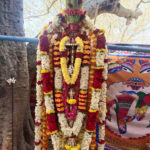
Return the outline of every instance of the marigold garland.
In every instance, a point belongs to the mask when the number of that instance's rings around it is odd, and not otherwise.
[[[77,58],[75,59],[74,70],[72,77],[70,77],[70,75],[68,73],[67,65],[67,61],[65,57],[64,56],[60,58],[60,62],[63,75],[64,78],[67,84],[75,84],[76,81],[79,74],[81,63],[81,58]],[[69,36],[68,38],[67,36],[63,38],[60,42],[60,46],[59,48],[60,52],[64,52],[65,50],[65,45],[69,40]],[[78,36],[75,40],[78,45],[77,52],[83,53],[83,47],[84,47],[82,39],[81,40]]]

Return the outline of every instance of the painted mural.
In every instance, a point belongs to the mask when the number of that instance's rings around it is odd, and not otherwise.
[[[108,145],[116,146],[123,149],[128,150],[132,149],[133,150],[144,150],[150,141],[150,58],[136,57],[127,57],[113,56],[109,56],[108,80],[107,103],[107,119],[106,126],[107,124],[106,133],[106,140]]]

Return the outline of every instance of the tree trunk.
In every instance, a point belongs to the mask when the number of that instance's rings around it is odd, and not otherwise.
[[[14,145],[13,150],[33,150],[33,142],[34,138],[33,133],[33,123],[31,117],[29,106],[29,79],[27,57],[26,47],[24,43],[3,41],[0,41],[0,149],[3,150],[5,149],[10,150],[12,149],[12,102],[12,95],[14,100],[14,110],[13,114],[14,118],[13,123],[13,134],[14,132],[13,141]],[[5,35],[24,36],[23,27],[23,7],[22,0],[0,0],[0,34]],[[10,78],[13,77],[17,80],[13,87],[5,81]],[[12,87],[13,89],[13,96],[12,93]]]

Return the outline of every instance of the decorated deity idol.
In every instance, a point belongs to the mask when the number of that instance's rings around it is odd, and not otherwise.
[[[102,150],[104,149],[105,125],[106,99],[107,62],[107,51],[105,47],[105,43],[104,30],[96,29],[89,20],[85,11],[81,9],[82,5],[82,0],[66,0],[66,9],[56,16],[55,20],[47,25],[43,30],[39,36],[39,43],[37,53],[37,84],[36,88],[37,94],[37,102],[35,110],[35,150],[48,150],[51,142],[54,150],[96,150],[94,149]]]

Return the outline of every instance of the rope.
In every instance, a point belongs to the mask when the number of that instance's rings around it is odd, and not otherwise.
[[[12,113],[12,117],[11,115],[12,119],[12,150],[14,150],[14,114],[13,116],[14,112],[14,90],[13,92],[14,85],[16,81],[17,80],[13,77],[9,78],[7,81],[6,79],[7,83],[11,86],[11,102],[12,102],[11,104],[12,108],[11,106]]]
[[[14,109],[14,100],[13,87],[14,87],[13,84],[14,83],[11,84],[12,94],[11,92],[12,96],[12,150],[14,150],[14,129],[13,131],[14,127],[14,115],[13,117]]]

